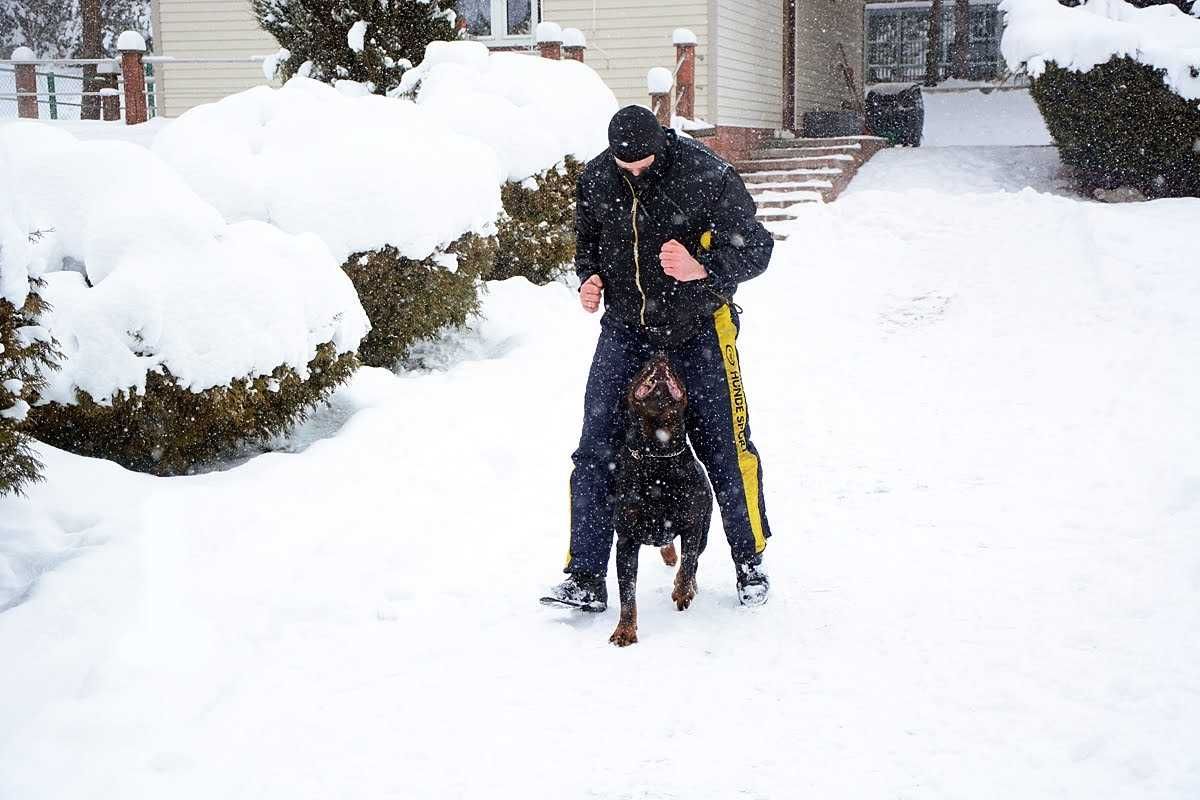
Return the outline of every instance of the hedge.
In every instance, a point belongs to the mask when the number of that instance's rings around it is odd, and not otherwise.
[[[1163,72],[1125,57],[1115,58],[1086,72],[1069,71],[1052,64],[1033,83],[1032,94],[1059,149],[1063,162],[1074,168],[1086,192],[1128,186],[1137,188],[1147,197],[1200,196],[1200,101],[1188,101],[1171,91],[1163,81]]]
[[[286,433],[353,373],[358,361],[353,353],[337,353],[332,342],[319,346],[305,379],[293,368],[279,365],[269,376],[233,379],[229,385],[196,392],[181,387],[169,371],[149,373],[144,394],[126,390],[101,405],[85,392],[78,392],[76,405],[51,403],[32,408],[26,427],[38,439],[71,452],[114,461],[130,469],[158,475],[183,475],[217,458],[231,454],[247,443],[258,442]]]
[[[496,257],[496,239],[467,234],[449,247],[446,252],[418,261],[403,257],[391,246],[351,255],[342,267],[351,279],[373,328],[359,347],[359,358],[368,366],[391,368],[403,359],[415,342],[434,335],[447,326],[463,324],[479,307],[480,279],[489,275]],[[447,268],[447,260],[454,260],[453,268]]]
[[[53,342],[36,328],[38,319],[46,305],[34,291],[19,309],[7,300],[0,300],[0,495],[21,494],[25,486],[41,479],[41,465],[31,447],[29,437],[21,425],[27,408],[43,385],[42,370],[54,368],[57,355]]]
[[[585,165],[568,156],[563,163],[523,182],[509,182],[502,189],[502,201],[505,212],[499,226],[499,252],[490,278],[499,280],[522,275],[539,286],[550,282],[567,273],[575,257],[574,211],[576,183]]]

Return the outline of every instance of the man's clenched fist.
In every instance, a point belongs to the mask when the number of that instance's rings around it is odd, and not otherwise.
[[[708,278],[708,272],[689,252],[681,243],[673,239],[663,245],[660,252],[660,259],[664,272],[668,275],[682,282],[686,282]]]
[[[599,275],[592,275],[582,286],[579,294],[582,306],[588,313],[593,313],[598,310],[602,296],[603,282]]]

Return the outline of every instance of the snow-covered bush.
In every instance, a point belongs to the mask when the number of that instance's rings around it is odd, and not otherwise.
[[[404,73],[415,64],[431,41],[457,39],[454,0],[386,0],[382,2],[355,0],[253,0],[252,8],[261,26],[283,46],[282,57],[275,62],[285,79],[300,75],[332,83],[338,80],[350,80],[367,84],[372,92],[382,94],[396,86]]]
[[[352,279],[374,327],[362,350],[364,364],[390,366],[403,357],[412,339],[398,331],[436,331],[446,319],[458,320],[475,307],[478,277],[490,270],[489,248],[475,245],[473,237],[493,237],[499,213],[502,175],[493,149],[454,132],[413,102],[368,94],[358,84],[340,83],[336,89],[309,79],[294,78],[281,89],[258,87],[188,111],[158,136],[153,149],[230,220],[263,220],[289,233],[312,233],[322,239]],[[383,274],[389,265],[407,271],[403,277]],[[399,289],[406,294],[378,302]]]
[[[1169,4],[1139,9],[1122,0],[1093,0],[1072,9],[1051,0],[1003,0],[1008,20],[1002,47],[1008,64],[1024,64],[1034,79],[1032,93],[1065,162],[1075,168],[1086,189],[1133,186],[1149,197],[1189,195],[1200,196],[1200,20]]]
[[[25,425],[38,438],[71,451],[113,459],[134,469],[176,474],[245,440],[283,432],[353,370],[355,349],[369,326],[354,291],[323,243],[313,235],[292,236],[259,221],[227,224],[218,211],[195,194],[167,166],[143,148],[122,142],[79,142],[65,132],[32,122],[0,127],[0,152],[15,195],[4,230],[39,231],[31,240],[5,237],[4,286],[9,287],[9,263],[24,263],[29,276],[43,281],[39,294],[48,303],[39,320],[61,350],[60,369],[48,373]]]
[[[517,53],[491,52],[479,42],[432,42],[420,66],[406,74],[396,95],[415,98],[416,103],[462,135],[473,138],[496,150],[506,181],[502,199],[506,213],[499,225],[499,244],[494,279],[522,275],[541,284],[561,274],[574,258],[574,183],[584,163],[607,148],[607,124],[619,105],[613,93],[592,68],[572,60],[556,61]]]
[[[585,164],[569,155],[561,164],[523,181],[508,181],[502,190],[505,213],[499,227],[499,246],[491,278],[499,280],[521,275],[539,285],[552,281],[567,273],[575,257],[574,215],[576,204],[576,184]]]
[[[29,437],[20,427],[25,420],[29,409],[44,381],[43,375],[55,367],[55,354],[53,343],[38,324],[45,305],[36,291],[30,291],[19,304],[0,296],[0,495],[21,493],[23,486],[41,479],[41,466],[30,445]],[[0,270],[4,269],[3,243],[0,243]],[[36,280],[31,288],[38,289]]]

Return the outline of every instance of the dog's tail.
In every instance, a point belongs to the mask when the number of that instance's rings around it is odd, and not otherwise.
[[[665,565],[672,567],[676,566],[678,558],[674,543],[673,542],[659,549]]]

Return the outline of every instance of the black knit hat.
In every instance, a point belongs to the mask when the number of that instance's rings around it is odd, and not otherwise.
[[[611,153],[618,159],[625,162],[635,162],[652,155],[660,155],[666,148],[666,135],[653,112],[644,107],[632,105],[620,109],[612,118],[609,125],[608,134]]]

